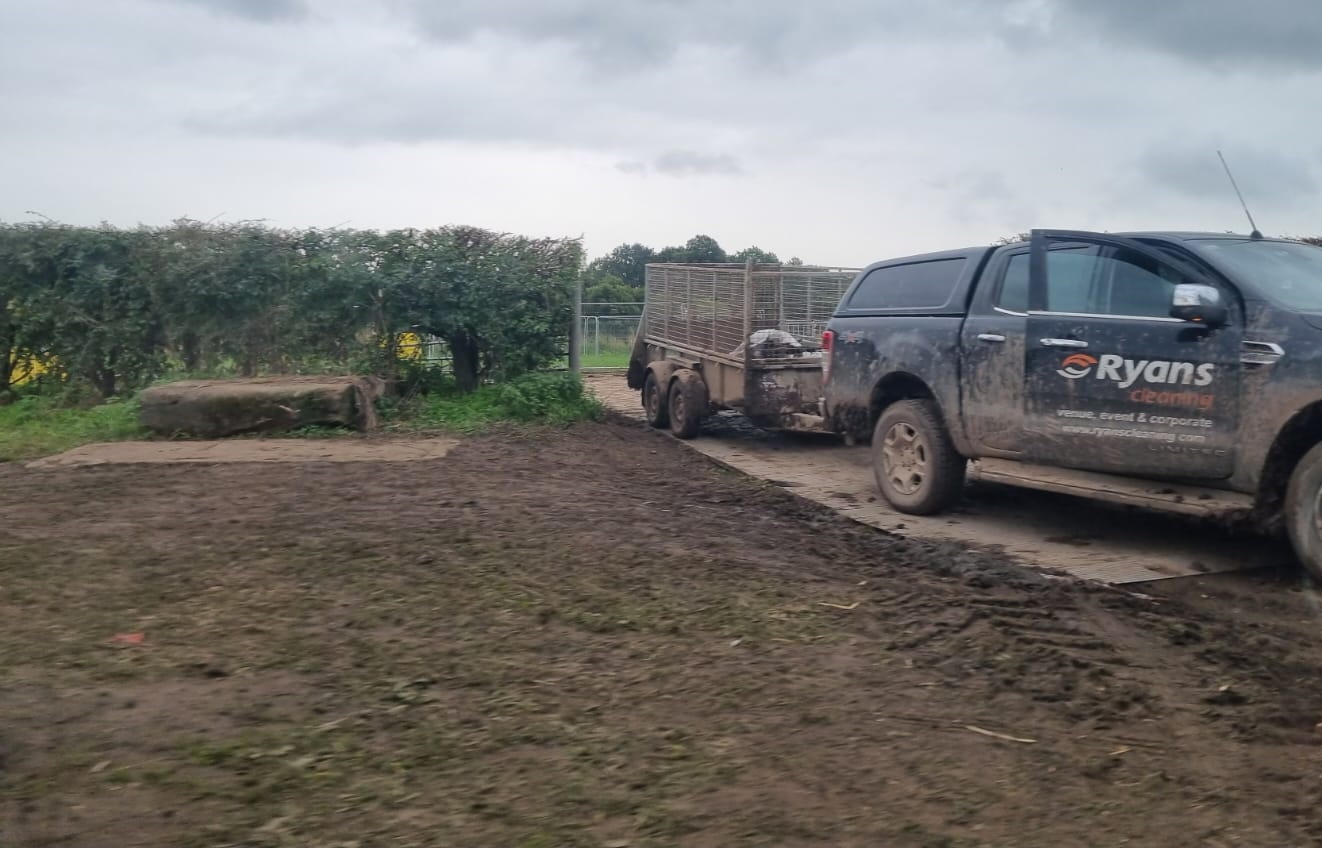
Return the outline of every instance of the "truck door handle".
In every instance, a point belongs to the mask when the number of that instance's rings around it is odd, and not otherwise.
[[[1002,343],[1006,341],[1006,335],[995,333],[981,333],[976,337],[980,341],[991,343]]]
[[[1268,365],[1273,364],[1282,358],[1286,351],[1279,345],[1274,343],[1251,340],[1244,340],[1241,344],[1241,363],[1255,365]]]
[[[1080,349],[1088,347],[1088,342],[1074,339],[1044,338],[1040,340],[1043,346],[1050,347],[1073,348]]]

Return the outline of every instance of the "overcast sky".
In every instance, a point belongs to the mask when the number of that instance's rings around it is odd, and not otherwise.
[[[855,265],[894,255],[975,244],[1036,227],[1248,229],[1215,153],[1223,149],[1264,233],[1322,235],[1322,3],[1318,0],[362,0],[0,0],[0,221],[30,220],[30,211],[71,223],[161,224],[177,217],[266,220],[280,226],[428,227],[461,222],[528,235],[583,236],[593,256],[625,241],[664,246],[706,232],[732,250],[753,244],[812,262]]]

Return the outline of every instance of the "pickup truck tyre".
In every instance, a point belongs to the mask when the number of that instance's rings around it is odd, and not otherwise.
[[[691,370],[685,369],[678,372],[671,384],[669,395],[669,424],[671,432],[680,439],[691,439],[698,434],[702,420],[706,417],[709,411],[709,395],[705,383],[700,375]]]
[[[1322,443],[1311,449],[1300,461],[1293,472],[1288,485],[1285,506],[1285,522],[1292,546],[1299,560],[1315,579],[1322,580]]]
[[[663,429],[669,426],[669,400],[665,389],[658,380],[654,372],[648,371],[642,391],[642,402],[648,424],[654,428]]]
[[[874,431],[872,446],[873,467],[879,489],[888,502],[899,511],[910,514],[925,515],[939,512],[953,505],[961,495],[968,463],[955,449],[935,404],[929,400],[903,400],[890,405],[880,417]]]

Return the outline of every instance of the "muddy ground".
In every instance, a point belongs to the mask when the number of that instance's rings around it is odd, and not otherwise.
[[[1322,655],[1317,597],[1294,571],[1223,575],[1131,587],[1150,596],[1028,573],[993,554],[891,537],[711,464],[632,422],[469,438],[444,458],[420,462],[113,466],[32,469],[0,464],[0,845],[8,846],[781,846],[1321,845]]]

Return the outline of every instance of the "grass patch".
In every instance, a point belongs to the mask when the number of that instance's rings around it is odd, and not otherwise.
[[[580,358],[580,365],[584,368],[628,368],[631,355],[631,351],[627,349],[615,351],[603,351],[599,353],[583,353]],[[557,362],[557,367],[568,368],[568,358],[563,358]]]
[[[460,394],[450,382],[441,383],[426,394],[403,400],[389,398],[381,401],[381,417],[385,430],[404,433],[446,432],[475,433],[500,423],[540,423],[561,426],[579,421],[600,419],[603,409],[599,401],[586,391],[579,376],[566,373],[533,373],[505,383],[484,386],[472,393]],[[151,433],[139,424],[140,408],[136,398],[117,399],[92,407],[69,406],[53,395],[27,395],[0,409],[0,462],[30,459],[55,454],[86,444],[149,438]],[[335,438],[355,432],[341,427],[314,425],[282,433],[247,434],[236,438]]]
[[[88,443],[144,438],[148,433],[138,423],[139,407],[135,400],[113,400],[105,404],[86,408],[62,406],[55,397],[26,396],[7,406],[0,406],[0,461],[24,460],[61,452]]]
[[[386,429],[398,432],[448,431],[466,433],[476,432],[498,423],[543,423],[562,426],[579,421],[600,419],[603,409],[601,403],[587,391],[578,375],[566,373],[537,373],[525,375],[508,382],[483,386],[473,393],[462,394],[451,388],[445,388],[401,402],[385,404],[382,412]]]

